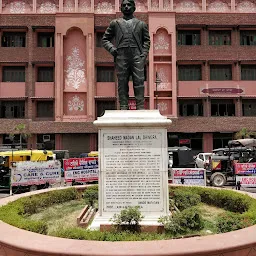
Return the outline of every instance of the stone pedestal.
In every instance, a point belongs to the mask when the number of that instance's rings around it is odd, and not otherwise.
[[[160,114],[158,110],[139,110],[135,111],[125,110],[120,111],[115,110],[105,112],[104,116],[98,118],[94,123],[99,129],[99,210],[91,226],[92,229],[99,228],[100,224],[107,224],[113,215],[130,206],[139,206],[141,211],[145,217],[141,224],[152,225],[157,224],[157,220],[161,216],[167,215],[169,210],[168,189],[168,163],[167,140],[167,126],[171,124],[170,120]]]

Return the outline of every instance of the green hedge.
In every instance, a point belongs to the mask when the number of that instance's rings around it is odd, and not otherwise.
[[[38,221],[28,220],[26,216],[39,212],[43,208],[45,208],[53,204],[63,203],[77,198],[78,194],[75,188],[69,188],[64,190],[58,190],[21,198],[13,202],[11,202],[6,205],[0,207],[0,219],[4,222],[22,229],[42,234],[47,234],[47,224],[42,221]]]
[[[126,231],[118,232],[110,232],[106,231],[102,232],[98,230],[94,230],[92,231],[81,228],[76,227],[74,228],[67,228],[58,230],[51,234],[53,236],[72,239],[85,240],[107,241],[143,241],[158,240],[169,239],[173,236],[167,235],[169,234],[148,233],[144,232],[140,233],[135,233]]]
[[[232,231],[248,227],[252,225],[253,225],[253,221],[249,218],[243,215],[231,212],[226,212],[224,213],[219,215],[216,221],[218,234],[219,233],[223,233]]]
[[[200,231],[204,226],[203,220],[200,212],[197,207],[190,207],[187,209],[185,209],[181,212],[177,212],[172,215],[160,218],[159,222],[163,224],[166,231],[172,234],[173,235],[182,235],[190,233],[194,231]]]
[[[183,210],[188,208],[194,206],[198,205],[201,201],[201,198],[199,194],[196,194],[190,191],[176,190],[173,194],[173,199],[175,204],[180,211],[184,211]]]
[[[251,210],[252,206],[255,206],[255,202],[256,202],[254,199],[247,195],[242,194],[232,190],[218,189],[214,189],[199,187],[171,187],[170,190],[170,194],[177,193],[177,191],[181,190],[181,188],[183,192],[187,192],[195,194],[200,195],[201,199],[202,202],[211,205],[222,208],[224,209],[232,212],[243,213],[247,211]],[[256,206],[255,209],[256,211]]]

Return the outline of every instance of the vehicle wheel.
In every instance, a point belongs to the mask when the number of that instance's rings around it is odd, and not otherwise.
[[[217,187],[221,187],[225,185],[226,181],[226,178],[224,174],[217,172],[218,173],[214,173],[211,177],[211,181],[213,186]]]
[[[31,192],[32,191],[36,191],[37,190],[37,186],[36,185],[32,185],[31,187],[30,185],[29,191]]]

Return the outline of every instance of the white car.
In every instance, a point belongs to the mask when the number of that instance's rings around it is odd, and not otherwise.
[[[200,153],[194,157],[195,163],[195,167],[198,168],[205,168],[207,164],[208,166],[209,162],[209,159],[212,155],[212,153]]]

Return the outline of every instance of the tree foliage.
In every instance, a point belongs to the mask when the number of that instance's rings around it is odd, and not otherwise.
[[[256,136],[256,132],[250,131],[248,129],[244,127],[245,128],[243,128],[235,134],[235,139],[242,139],[251,138],[255,138]]]

